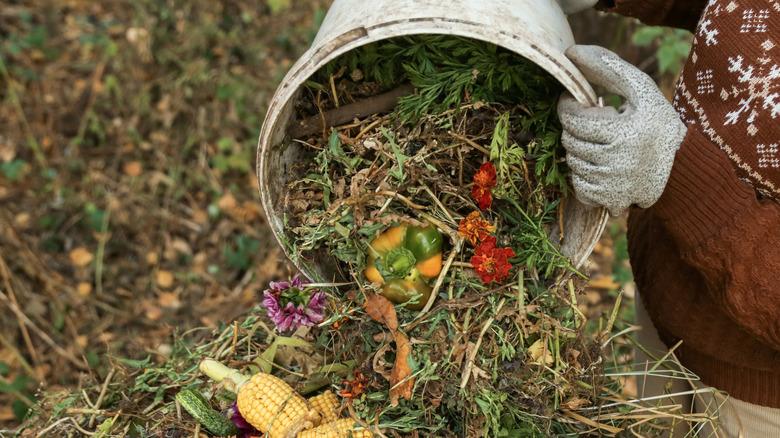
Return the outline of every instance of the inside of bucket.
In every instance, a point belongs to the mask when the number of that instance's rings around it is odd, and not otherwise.
[[[315,92],[330,93],[334,85],[331,81],[323,80],[324,75],[356,75],[355,71],[337,71],[331,66],[338,65],[337,61],[353,56],[356,50],[368,51],[372,46],[391,43],[395,41],[423,36],[404,36],[379,41],[356,49],[341,56],[310,77],[308,82],[299,88],[292,99],[288,100],[277,119],[278,123],[273,136],[273,146],[265,157],[265,185],[273,205],[274,227],[287,254],[298,267],[312,279],[326,282],[347,280],[338,262],[323,248],[311,250],[302,250],[294,244],[289,229],[296,224],[291,223],[290,206],[290,185],[307,177],[306,165],[316,159],[316,150],[306,146],[305,139],[293,138],[290,133],[300,128],[323,111],[321,109],[301,108],[301,95]],[[583,206],[570,194],[562,207],[561,226],[550,228],[551,240],[559,245],[562,253],[571,258],[575,265],[580,265],[583,254],[589,253],[591,236],[595,230],[599,233],[603,214],[596,210]],[[523,59],[530,64],[529,60],[498,46],[492,46],[497,53]],[[308,135],[328,136],[330,128],[326,122],[324,128]],[[563,92],[564,87],[548,73],[543,73],[558,84],[558,93]],[[377,93],[391,93],[398,87],[386,87]],[[446,36],[454,41],[477,41],[466,38]],[[349,125],[352,121],[340,121],[337,126]],[[317,78],[319,87],[311,86]],[[341,103],[346,107],[350,103]]]

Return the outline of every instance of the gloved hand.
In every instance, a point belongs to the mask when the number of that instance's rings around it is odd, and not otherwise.
[[[650,77],[609,50],[596,46],[574,46],[565,53],[580,69],[589,81],[623,97],[626,103],[619,110],[609,107],[585,107],[569,95],[562,96],[558,106],[558,112],[563,128],[562,142],[567,151],[567,162],[572,172],[572,181],[577,198],[585,204],[605,206],[612,215],[619,215],[633,203],[645,209],[655,203],[661,195],[667,182],[675,156],[687,132],[686,126]]]
[[[574,14],[593,7],[598,3],[598,0],[557,0],[565,14],[569,15]]]

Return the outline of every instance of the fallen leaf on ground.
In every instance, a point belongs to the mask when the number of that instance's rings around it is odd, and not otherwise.
[[[236,208],[237,202],[234,196],[229,192],[225,194],[218,200],[217,205],[219,209],[226,212]]]
[[[380,295],[374,294],[369,294],[365,304],[366,313],[375,321],[385,325],[385,326],[392,331],[396,331],[398,327],[397,313],[392,303],[386,298]]]
[[[4,407],[0,407],[0,421],[11,421],[16,419],[15,415],[13,411],[10,406],[2,406]]]
[[[79,267],[84,267],[90,264],[94,257],[90,251],[83,247],[78,247],[69,252],[69,257],[71,262],[74,266]]]
[[[146,262],[150,265],[154,265],[158,263],[159,257],[157,253],[152,251],[153,252],[148,252],[146,255]]]
[[[90,295],[92,291],[92,285],[86,282],[82,282],[77,285],[77,290],[78,294],[82,297],[86,297]]]
[[[26,229],[29,227],[31,218],[30,214],[26,212],[24,212],[19,214],[14,217],[14,225],[20,229]]]
[[[162,292],[158,298],[158,302],[161,307],[168,308],[176,309],[181,307],[181,302],[178,297],[178,295],[174,292]]]
[[[174,281],[174,275],[169,271],[161,270],[156,273],[156,282],[159,287],[164,288],[168,288],[172,286]]]
[[[161,309],[156,301],[151,299],[144,299],[139,303],[144,311],[144,314],[146,318],[152,321],[156,321],[160,319],[163,315],[162,309]]]
[[[414,378],[412,378],[413,371],[409,365],[409,361],[412,349],[412,346],[405,334],[399,331],[395,331],[394,334],[396,346],[396,357],[394,366],[391,373],[390,384],[391,384],[390,395],[390,401],[393,406],[397,406],[400,397],[411,401],[414,385]]]
[[[614,279],[610,276],[600,276],[589,281],[588,286],[592,288],[599,289],[612,290],[620,288],[620,284],[614,281]]]
[[[134,177],[141,176],[143,169],[142,165],[140,161],[131,161],[124,164],[123,169],[124,173],[129,176]]]

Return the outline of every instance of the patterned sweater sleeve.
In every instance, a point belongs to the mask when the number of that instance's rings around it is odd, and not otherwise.
[[[708,0],[599,0],[598,9],[637,18],[648,25],[661,25],[681,28],[694,31]]]
[[[681,257],[684,261],[702,274],[711,297],[734,322],[772,348],[780,350],[780,224],[780,203],[758,199],[755,190],[739,179],[728,156],[695,127],[690,127],[686,138],[677,154],[667,186],[659,201],[652,207],[682,251]]]

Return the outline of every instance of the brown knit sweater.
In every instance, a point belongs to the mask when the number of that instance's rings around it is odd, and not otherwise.
[[[674,105],[690,129],[675,159],[668,185],[659,201],[649,209],[632,209],[629,219],[629,250],[637,285],[652,320],[667,345],[683,341],[678,353],[683,364],[699,375],[704,383],[728,392],[737,399],[780,409],[780,23],[780,0],[618,0],[610,10],[639,18],[647,23],[672,25],[695,30],[694,48],[679,83]]]

